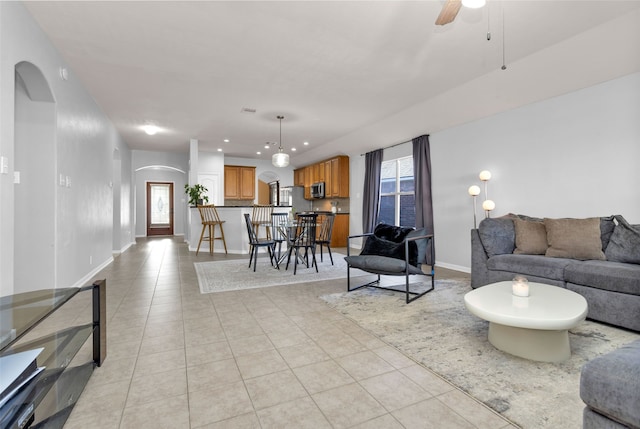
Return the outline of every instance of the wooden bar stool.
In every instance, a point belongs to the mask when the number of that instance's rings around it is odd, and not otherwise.
[[[251,220],[256,236],[259,237],[260,235],[260,226],[264,226],[266,231],[266,238],[269,239],[271,238],[271,233],[270,228],[272,221],[271,216],[274,209],[274,205],[254,205],[252,211]]]
[[[213,255],[214,244],[214,240],[222,240],[224,246],[225,254],[227,253],[227,248],[222,224],[226,221],[221,221],[214,205],[197,206],[201,217],[202,229],[196,253],[197,256],[202,242],[203,241],[209,241],[209,246],[210,254]],[[216,237],[215,232],[216,226],[218,226],[220,230],[220,236]],[[208,234],[206,237],[204,232],[208,230]]]

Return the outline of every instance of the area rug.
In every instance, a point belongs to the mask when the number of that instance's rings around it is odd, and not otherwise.
[[[258,288],[343,278],[346,279],[347,273],[347,265],[344,260],[345,254],[333,253],[334,265],[331,265],[328,255],[324,254],[324,262],[320,262],[319,254],[317,255],[318,267],[318,272],[313,268],[306,268],[303,264],[298,265],[296,275],[293,274],[293,257],[288,270],[284,270],[286,262],[281,265],[279,270],[271,266],[267,255],[260,253],[258,259],[256,271],[253,271],[253,265],[249,268],[249,258],[234,260],[202,262],[194,263],[201,293],[209,293]],[[364,271],[352,270],[352,276],[365,275]]]
[[[321,296],[326,303],[374,334],[523,428],[581,428],[583,404],[579,396],[580,370],[587,361],[613,350],[640,337],[638,334],[587,320],[570,332],[571,359],[561,363],[541,363],[515,357],[495,349],[487,340],[488,323],[470,314],[465,308],[463,297],[471,288],[468,280],[437,280],[435,290],[407,306],[399,294],[368,288],[349,293],[340,293]]]

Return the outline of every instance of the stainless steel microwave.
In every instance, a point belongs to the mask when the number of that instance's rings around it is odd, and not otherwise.
[[[311,197],[314,198],[324,198],[325,196],[325,183],[323,182],[316,182],[318,183],[313,183],[311,186]]]

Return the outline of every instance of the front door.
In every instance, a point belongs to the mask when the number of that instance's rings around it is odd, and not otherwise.
[[[163,182],[147,182],[147,236],[166,235],[174,235],[173,220],[173,183]]]

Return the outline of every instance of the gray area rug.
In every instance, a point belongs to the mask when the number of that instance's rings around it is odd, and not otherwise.
[[[325,302],[369,331],[451,382],[461,389],[524,428],[581,428],[583,404],[579,396],[580,370],[587,361],[637,339],[640,335],[587,320],[570,332],[572,355],[569,360],[557,364],[536,362],[512,356],[497,350],[487,341],[488,323],[470,314],[464,305],[463,295],[471,290],[469,280],[437,280],[435,290],[410,304],[405,304],[402,295],[376,289],[368,288],[349,293],[340,293],[322,296]]]
[[[324,262],[320,262],[319,252],[316,258],[318,262],[318,274],[314,268],[307,268],[299,263],[296,275],[293,274],[293,257],[288,270],[285,269],[286,260],[279,270],[271,266],[268,256],[260,251],[256,271],[248,267],[249,262],[248,255],[246,259],[203,262],[194,263],[201,293],[209,293],[267,287],[342,278],[346,279],[347,267],[343,254],[333,253],[334,266],[332,265],[326,252],[324,254]],[[352,270],[352,276],[357,275],[356,271],[362,275],[366,273],[357,270]]]

